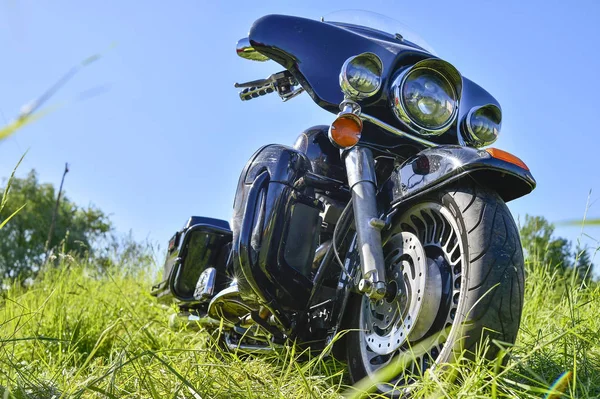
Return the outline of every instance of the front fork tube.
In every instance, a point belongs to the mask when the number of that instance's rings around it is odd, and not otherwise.
[[[385,224],[380,218],[377,210],[376,193],[377,184],[373,156],[370,149],[358,146],[344,152],[348,181],[352,194],[352,198],[359,253],[361,264],[362,276],[357,289],[374,300],[382,299],[386,292],[384,259],[381,236],[381,231]]]

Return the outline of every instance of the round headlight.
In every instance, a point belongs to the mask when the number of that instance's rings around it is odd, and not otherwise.
[[[411,68],[400,73],[392,84],[393,108],[398,118],[404,122],[415,132],[425,135],[440,135],[450,128],[456,119],[458,112],[458,105],[462,83],[462,79],[458,71],[447,62],[440,60],[425,60],[416,64]]]
[[[436,130],[442,128],[450,122],[456,111],[457,101],[457,96],[451,84],[442,75],[435,71],[430,69],[421,68],[411,72],[406,77],[402,90],[402,97],[407,112],[411,118],[428,130]]]
[[[464,119],[464,124],[465,142],[469,145],[476,147],[481,147],[489,145],[497,140],[501,126],[501,121],[502,117],[500,108],[492,103],[484,106],[472,108]]]
[[[349,98],[356,100],[364,99],[373,95],[379,90],[382,80],[383,65],[381,59],[376,55],[372,53],[364,53],[347,59],[343,65],[339,76],[340,86],[345,95]]]

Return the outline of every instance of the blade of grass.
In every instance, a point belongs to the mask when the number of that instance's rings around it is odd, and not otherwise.
[[[28,150],[21,156],[21,157],[11,173],[3,192],[2,197],[0,204],[0,213],[3,210],[8,200],[8,198],[11,186],[14,179],[15,173],[18,168],[27,154]]]
[[[1,229],[15,216],[23,209],[24,209],[27,204],[24,204],[14,212],[11,215],[1,222],[0,223],[0,229]]]

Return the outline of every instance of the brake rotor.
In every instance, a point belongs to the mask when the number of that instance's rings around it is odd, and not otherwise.
[[[431,281],[427,284],[431,276],[435,281],[437,268],[434,263],[430,268],[424,249],[417,236],[409,232],[401,232],[392,237],[384,247],[387,283],[387,292],[384,299],[374,302],[365,297],[362,304],[364,308],[361,314],[361,325],[364,330],[364,339],[371,350],[380,355],[387,355],[395,351],[408,339],[419,339],[427,330],[423,331],[427,326],[419,321],[426,298],[428,304],[426,307],[429,313],[431,308],[429,295],[426,297],[427,286],[433,286],[435,282]],[[412,338],[415,331],[419,337]],[[436,276],[439,280],[439,269]]]

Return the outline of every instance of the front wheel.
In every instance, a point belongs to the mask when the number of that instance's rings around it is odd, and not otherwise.
[[[373,302],[365,296],[353,295],[348,303],[344,328],[349,329],[346,344],[346,358],[353,383],[367,377],[375,379],[376,372],[400,357],[410,360],[403,369],[395,371],[393,377],[387,381],[376,381],[378,390],[391,396],[400,396],[410,385],[416,376],[435,364],[451,362],[458,352],[475,353],[477,345],[486,341],[498,340],[510,344],[514,343],[519,327],[523,303],[524,281],[524,260],[517,227],[505,203],[495,192],[484,188],[459,186],[442,190],[423,197],[398,213],[389,235],[384,236],[384,253],[388,291],[385,299]],[[485,355],[489,358],[497,356],[498,346],[491,344]]]

